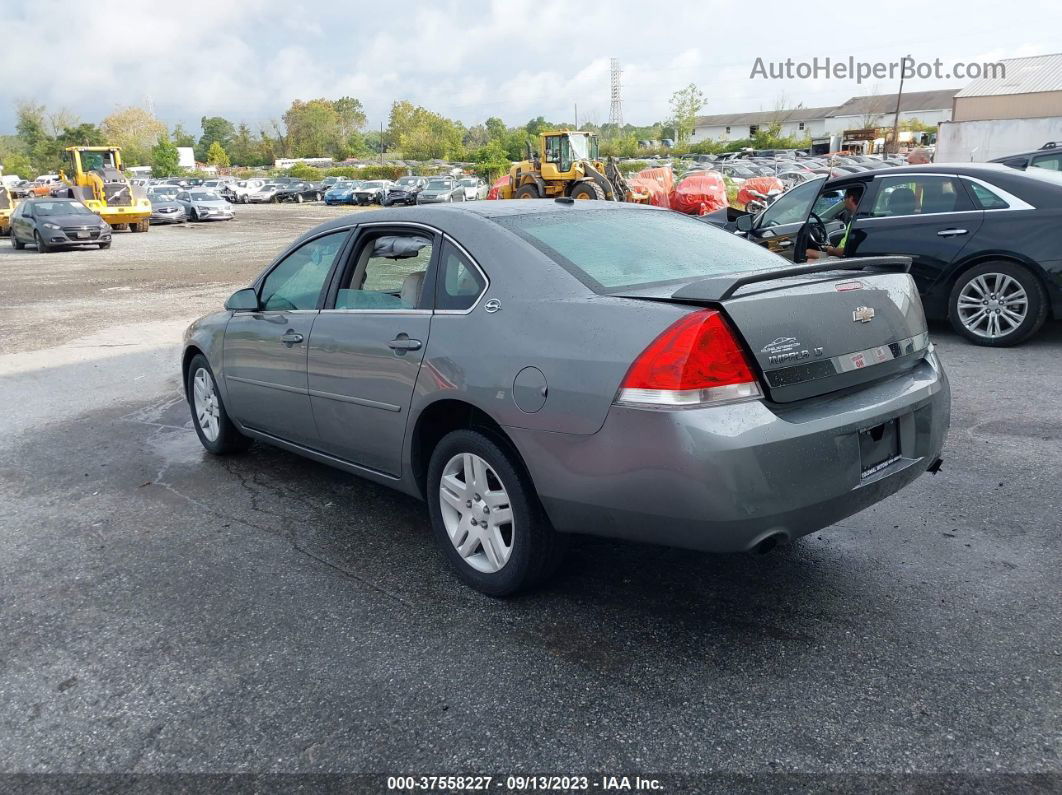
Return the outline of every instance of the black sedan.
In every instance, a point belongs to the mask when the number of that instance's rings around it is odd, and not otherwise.
[[[1062,319],[1062,174],[1042,168],[1022,172],[995,164],[937,164],[873,170],[826,180],[818,177],[794,188],[757,216],[716,213],[703,220],[728,227],[796,263],[820,256],[823,251],[851,256],[906,255],[913,258],[912,271],[929,317],[949,320],[957,332],[978,345],[1007,346],[1021,343],[1035,333],[1048,318]]]
[[[111,247],[111,226],[80,202],[72,199],[41,198],[22,201],[11,216],[11,243],[16,250],[21,250],[28,244],[34,245],[39,253],[46,253],[56,249],[93,244],[102,249]]]
[[[305,201],[320,201],[323,195],[323,192],[321,187],[312,183],[303,182],[284,185],[275,193],[274,200],[278,202],[294,202],[301,203]]]
[[[391,206],[397,204],[411,205],[416,204],[418,194],[428,185],[428,178],[420,176],[406,176],[399,179],[389,188],[382,202],[383,206]]]

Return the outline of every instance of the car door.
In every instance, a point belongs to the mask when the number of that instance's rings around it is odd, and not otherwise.
[[[19,205],[12,214],[10,234],[14,240],[24,242],[33,236],[29,230],[32,223],[32,206],[24,202]]]
[[[306,357],[309,338],[334,264],[350,234],[348,228],[321,235],[303,243],[281,259],[256,286],[259,297],[259,309],[234,312],[226,329],[223,353],[223,370],[227,391],[227,409],[242,425],[305,446],[316,447],[319,438],[314,420],[307,387]]]
[[[873,180],[874,192],[864,200],[870,204],[861,204],[859,216],[852,226],[846,256],[906,255],[912,258],[911,273],[921,292],[925,292],[960,254],[979,229],[983,220],[984,211],[976,208],[958,178],[948,174],[907,174],[892,176],[880,176]],[[863,206],[870,206],[864,213]]]
[[[363,224],[344,268],[338,271],[326,305],[314,324],[308,352],[308,381],[310,398],[324,451],[341,459],[385,474],[401,475],[401,453],[411,399],[428,339],[432,315],[434,267],[439,238],[433,230],[413,224],[394,225]]]
[[[822,178],[804,183],[794,188],[781,196],[754,219],[752,228],[747,233],[748,239],[789,260],[793,260],[796,249],[797,238],[805,224],[824,182]]]

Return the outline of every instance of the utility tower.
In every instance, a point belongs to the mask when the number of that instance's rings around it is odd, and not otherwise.
[[[617,130],[623,126],[623,120],[621,90],[621,73],[620,64],[618,58],[611,58],[610,62],[611,82],[611,101],[609,119],[609,124],[615,125]]]

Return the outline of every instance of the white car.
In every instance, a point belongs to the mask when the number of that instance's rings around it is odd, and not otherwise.
[[[261,179],[248,179],[246,180],[239,180],[227,184],[222,191],[230,201],[241,203],[247,203],[249,195],[260,191],[267,181]]]
[[[478,177],[464,177],[459,179],[459,184],[463,189],[466,201],[485,199],[488,191],[488,187],[484,181]]]

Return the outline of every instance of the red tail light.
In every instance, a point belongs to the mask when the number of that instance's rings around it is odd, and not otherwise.
[[[630,406],[679,407],[762,398],[762,391],[735,336],[721,313],[715,310],[699,310],[686,315],[660,334],[633,363],[621,386],[616,403]]]

